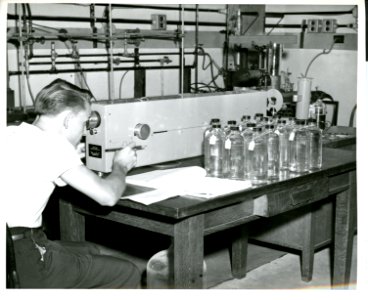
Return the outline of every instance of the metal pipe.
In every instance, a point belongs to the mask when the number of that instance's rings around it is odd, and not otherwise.
[[[90,18],[86,17],[81,17],[59,16],[48,16],[34,15],[31,20],[38,21],[46,21],[69,22],[90,22]],[[137,24],[152,24],[152,19],[147,20],[137,19],[128,19],[114,18],[112,23]],[[224,27],[226,24],[222,22],[200,22],[199,25],[204,26]],[[165,22],[169,25],[180,25],[180,21],[172,20],[168,20]],[[104,23],[106,20],[103,18],[96,18],[96,22]],[[8,14],[7,16],[9,20],[13,20],[16,16],[12,14]],[[185,24],[194,26],[195,22],[189,21]]]
[[[90,61],[78,61],[79,64],[108,64],[109,62],[110,61],[100,60],[92,60]],[[75,64],[75,61],[54,61],[54,64],[57,65],[62,65]],[[147,60],[141,60],[138,62],[143,63],[152,63],[157,62],[161,63],[162,61],[162,59],[149,59]],[[39,61],[35,62],[30,62],[29,65],[49,65],[50,63],[50,61]],[[119,61],[118,63],[114,63],[117,65],[121,63],[133,63],[136,61],[132,60],[125,60],[123,61]]]
[[[135,8],[148,9],[167,10],[172,10],[179,11],[181,10],[180,6],[176,7],[153,6],[151,5],[141,5],[123,4],[113,4],[111,5],[115,8]],[[221,9],[214,9],[202,8],[198,10],[202,12],[210,12],[217,13],[221,13]],[[185,9],[188,11],[196,11],[196,9],[194,8],[189,8],[189,7]],[[94,4],[97,6],[104,6],[107,4],[103,4],[99,3],[100,4]]]
[[[109,97],[110,101],[115,99],[114,90],[115,92],[114,83],[114,72],[113,59],[113,55],[112,32],[113,28],[112,27],[112,8],[110,3],[108,6],[108,15],[109,27],[108,25],[109,31],[109,42],[108,46],[109,54],[109,69],[110,67],[109,74]]]
[[[141,69],[143,68],[147,70],[151,70],[170,69],[180,69],[180,65],[176,65],[172,66],[163,66],[165,67],[157,66],[135,67],[118,67],[113,70],[117,71],[127,71]],[[109,71],[109,68],[90,68],[88,69],[82,69],[79,71],[86,72],[101,72],[101,71],[105,72]],[[59,69],[55,72],[51,74],[53,74],[64,73],[74,73],[77,71],[74,69]],[[50,74],[52,73],[48,70],[36,70],[32,71],[29,71],[29,74]],[[20,71],[10,71],[8,72],[9,76],[16,76],[21,74]],[[187,67],[194,68],[194,64],[190,66],[185,66]]]
[[[25,54],[23,40],[22,38],[23,34],[22,22],[22,18],[21,14],[19,14],[18,23],[18,30],[20,38],[19,42],[18,55],[17,54],[18,60],[18,65],[20,70],[19,72],[21,76],[19,84],[20,94],[19,101],[20,101],[19,105],[23,111],[24,112],[26,111],[26,107],[25,86],[26,79],[25,72],[25,64],[24,66],[25,60]],[[18,11],[18,7],[17,5],[17,9]]]
[[[149,52],[146,53],[139,53],[140,56],[146,56],[165,55],[174,55],[176,56],[180,54],[176,52]],[[106,57],[109,55],[104,53],[102,54],[79,54],[79,57]],[[35,55],[31,58],[48,58],[51,56],[49,55]],[[58,58],[63,57],[69,58],[71,57],[70,54],[58,54]],[[121,56],[126,57],[123,53],[115,53],[114,55],[115,57],[119,57]],[[193,55],[196,53],[194,52],[186,52],[183,54],[188,55]]]
[[[195,23],[196,21],[195,32],[195,91],[199,90],[198,89],[198,45],[199,47],[198,42],[199,41],[198,36],[199,32],[198,31],[199,13],[199,6],[200,5],[196,4]]]
[[[181,5],[180,4],[181,9],[180,16],[182,37],[181,37],[180,54],[180,93],[182,98],[183,98],[184,84],[184,7]]]
[[[229,84],[228,62],[229,58],[229,20],[229,5],[226,5],[226,23],[225,34],[224,49],[225,63],[224,70],[225,88],[227,88]]]

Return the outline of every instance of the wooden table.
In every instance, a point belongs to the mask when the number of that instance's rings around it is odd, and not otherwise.
[[[243,278],[246,274],[246,263],[248,238],[247,229],[248,223],[260,218],[267,218],[324,200],[330,195],[336,195],[335,206],[335,231],[333,247],[334,258],[333,263],[333,288],[340,288],[349,283],[354,229],[354,204],[356,157],[354,152],[335,149],[324,148],[322,170],[298,176],[286,172],[280,180],[263,186],[257,187],[229,196],[208,200],[200,200],[181,197],[177,197],[152,204],[148,206],[128,200],[122,200],[112,208],[104,208],[89,201],[87,206],[83,207],[81,199],[76,199],[72,192],[64,197],[60,202],[60,219],[61,239],[68,240],[80,241],[85,239],[85,216],[90,215],[154,232],[170,236],[172,240],[169,257],[172,286],[176,288],[202,288],[203,282],[204,236],[216,232],[232,228],[228,239],[231,244],[231,261],[232,273],[235,278]],[[141,191],[135,187],[129,185],[125,193],[129,194]]]

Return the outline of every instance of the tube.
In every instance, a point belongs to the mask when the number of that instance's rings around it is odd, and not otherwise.
[[[301,77],[299,78],[298,79],[297,98],[296,111],[296,119],[304,120],[308,119],[309,112],[309,108],[311,97],[311,90],[312,78],[305,77]]]

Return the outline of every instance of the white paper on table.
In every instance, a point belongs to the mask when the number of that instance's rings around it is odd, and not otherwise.
[[[147,205],[164,200],[177,196],[179,194],[173,191],[158,189],[157,190],[153,190],[136,194],[132,195],[124,196],[120,199],[128,199]]]
[[[158,170],[127,177],[127,183],[147,187],[154,188],[155,190],[123,197],[122,199],[128,199],[148,205],[160,201],[177,196],[186,196],[204,199],[212,199],[221,196],[229,195],[241,191],[245,190],[251,187],[251,182],[249,181],[234,180],[210,177],[206,177],[206,171],[200,167],[186,167],[182,168],[179,168],[163,170]]]
[[[163,170],[157,170],[153,171],[130,176],[126,177],[126,182],[130,184],[160,189],[160,188],[165,189],[170,188],[170,190],[176,190],[178,191],[183,190],[184,185],[186,186],[191,184],[200,178],[204,178],[206,175],[205,169],[195,166],[189,167],[175,168]]]
[[[190,196],[198,198],[212,199],[221,196],[229,195],[234,193],[248,189],[252,186],[250,181],[223,179],[224,178],[207,177],[203,177],[190,185],[186,187],[186,189],[180,194],[183,196]]]

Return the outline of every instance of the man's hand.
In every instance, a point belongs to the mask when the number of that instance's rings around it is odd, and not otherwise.
[[[76,150],[80,158],[81,159],[85,158],[85,151],[86,147],[85,143],[80,143],[76,146]]]
[[[125,147],[122,150],[116,151],[113,160],[113,166],[118,166],[124,168],[127,172],[132,169],[135,165],[137,160],[136,151],[132,149],[135,145],[134,143],[130,143]]]

